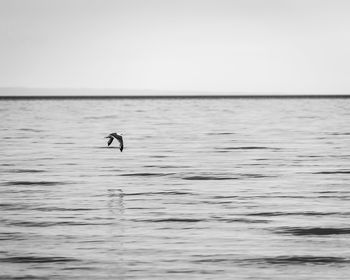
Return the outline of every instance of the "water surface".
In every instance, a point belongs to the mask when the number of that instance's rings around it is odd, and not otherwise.
[[[350,265],[350,99],[108,99],[100,100],[0,100],[0,253],[1,279],[319,279],[350,279]],[[124,133],[125,149],[121,154],[115,142],[111,148],[107,148],[105,136],[112,132]]]

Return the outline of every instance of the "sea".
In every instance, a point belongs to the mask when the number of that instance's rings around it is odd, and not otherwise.
[[[148,98],[0,99],[0,280],[23,279],[237,279],[295,280],[350,279],[350,98]],[[121,151],[116,140],[108,148],[106,136],[113,132],[123,135],[125,149]]]

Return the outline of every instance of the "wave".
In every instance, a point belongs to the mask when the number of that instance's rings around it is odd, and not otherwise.
[[[29,128],[21,128],[17,130],[21,131],[25,131],[38,132],[44,132],[44,130],[35,129]]]
[[[102,222],[97,223],[77,222],[51,222],[45,221],[41,222],[27,221],[2,221],[9,225],[13,226],[28,227],[43,227],[62,226],[87,226],[106,225],[110,225],[113,224],[109,222],[101,223]]]
[[[271,222],[268,220],[258,220],[254,219],[238,218],[216,218],[215,220],[220,222],[233,223],[246,223],[250,224],[255,223],[267,223]]]
[[[0,280],[45,280],[49,279],[47,277],[35,276],[31,275],[17,276],[12,276],[4,274],[4,276],[0,276]]]
[[[157,219],[136,219],[131,221],[138,222],[145,222],[162,223],[168,223],[172,222],[179,223],[196,223],[206,221],[206,219],[187,218],[186,218],[161,218]]]
[[[280,150],[280,148],[269,147],[261,146],[241,146],[237,147],[226,147],[216,148],[219,150]]]
[[[67,184],[67,182],[63,182],[47,181],[10,181],[3,183],[6,185],[10,185],[15,186],[22,185],[31,186],[29,185],[47,186],[53,186],[58,185]]]
[[[54,207],[34,207],[29,209],[31,209],[31,210],[47,212],[56,211],[72,212],[79,211],[93,211],[98,209],[92,208],[72,208]]]
[[[149,157],[154,158],[166,158],[170,156],[160,155],[153,155]]]
[[[175,174],[173,173],[126,173],[124,174],[120,174],[120,176],[133,176],[140,177],[157,176],[166,176]]]
[[[39,173],[46,172],[45,170],[29,169],[12,169],[14,170],[9,170],[6,172],[13,173]]]
[[[275,231],[278,233],[286,234],[290,234],[298,236],[319,235],[335,235],[350,234],[350,228],[336,228],[316,227],[284,227]]]
[[[315,172],[311,174],[350,174],[350,170],[336,170],[334,171],[327,171]]]
[[[26,210],[30,209],[30,206],[24,204],[14,203],[0,203],[0,207],[5,210]]]
[[[210,135],[233,135],[237,133],[229,132],[210,132],[205,134]]]
[[[245,214],[248,216],[320,216],[339,215],[349,215],[350,213],[348,212],[317,212],[313,211],[295,212],[281,212],[275,211],[277,212],[261,212]]]
[[[190,192],[174,191],[162,191],[160,192],[149,192],[133,193],[123,194],[126,196],[137,196],[142,195],[140,196],[147,195],[192,195],[194,194]]]
[[[183,166],[177,165],[179,166],[173,165],[145,165],[142,167],[151,168],[159,168],[164,169],[179,168],[188,168],[191,166]]]
[[[119,116],[117,115],[105,115],[103,116],[87,116],[83,118],[88,119],[101,119],[105,120],[106,119],[111,119],[109,118],[113,119]]]
[[[275,176],[269,175],[257,174],[238,174],[243,177],[254,178],[266,178],[277,177]]]
[[[330,135],[350,135],[350,132],[339,133],[335,132],[337,133],[327,133]]]
[[[258,258],[250,259],[246,259],[245,261],[256,263],[277,264],[287,265],[291,265],[296,264],[294,265],[313,264],[328,264],[349,263],[350,261],[349,259],[340,257],[320,256],[279,256],[275,257]]]
[[[4,257],[0,258],[0,262],[15,263],[62,263],[79,261],[79,260],[74,258],[60,257],[46,257],[28,256],[20,256],[15,257]]]
[[[68,267],[60,268],[63,270],[69,271],[70,270],[95,270],[95,268],[94,267],[84,266],[72,266]],[[47,280],[47,278],[44,279]],[[38,280],[37,278],[36,280]],[[1,280],[1,277],[0,279]]]
[[[238,259],[234,256],[229,255],[225,256],[214,256],[206,258],[195,260],[191,262],[198,263],[223,263],[240,262],[244,264],[259,264],[282,265],[302,265],[306,264],[323,265],[330,264],[349,263],[350,261],[348,258],[327,256],[284,256],[268,257],[254,258]]]
[[[18,240],[16,241],[24,240],[28,240],[28,237],[23,234],[22,234],[18,232],[1,232],[0,235],[0,241],[9,241]]]
[[[32,205],[16,203],[0,203],[0,207],[6,210],[29,210],[46,212],[57,211],[67,212],[82,211],[89,211],[98,210],[94,208],[70,208],[56,207],[52,206],[52,207],[45,206],[41,206],[37,207]]]
[[[298,158],[324,158],[324,156],[316,155],[297,155]]]
[[[221,195],[216,195],[211,197],[214,199],[226,199],[235,198],[239,198],[242,196],[234,195],[226,195],[228,196],[224,195],[225,196]]]
[[[282,199],[289,198],[308,199],[311,197],[299,195],[226,195],[228,196],[222,195],[216,195],[211,197],[214,199],[229,199],[233,198],[238,199],[261,199],[280,198],[284,198]],[[329,197],[339,198],[338,196],[326,196]],[[322,197],[324,196],[317,196],[317,198]],[[271,213],[269,212],[261,212],[264,213]],[[283,213],[281,212],[274,212],[277,213]]]
[[[212,176],[202,176],[199,175],[195,176],[190,176],[184,177],[181,179],[188,180],[235,180],[240,178],[234,177],[228,177]]]
[[[248,219],[244,218],[226,218],[216,217],[213,217],[209,218],[169,218],[149,219],[136,219],[131,221],[136,222],[144,222],[161,223],[165,222],[186,223],[194,223],[212,221],[212,222],[233,223],[246,223],[250,224],[257,223],[268,223],[271,221],[265,220]]]
[[[239,176],[237,177],[228,176],[222,175],[211,176],[205,175],[200,175],[186,176],[181,179],[188,180],[236,180],[244,178],[261,178],[276,177],[274,176],[267,175],[261,174],[253,174],[246,173],[248,174],[234,174]]]

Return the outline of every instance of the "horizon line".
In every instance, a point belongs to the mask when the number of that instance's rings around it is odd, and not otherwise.
[[[92,92],[107,92],[109,93],[101,96],[111,97],[116,96],[116,97],[123,96],[159,96],[151,93],[165,93],[164,96],[183,96],[182,94],[190,93],[194,96],[334,96],[345,96],[350,95],[350,92],[334,92],[333,94],[329,92],[315,92],[305,91],[301,92],[289,91],[229,91],[217,90],[219,91],[211,90],[187,90],[183,89],[179,90],[163,89],[132,89],[110,88],[88,88],[80,87],[82,88],[68,87],[2,87],[0,86],[0,97],[5,96],[22,96],[21,94],[15,95],[1,95],[5,91],[20,91],[24,92],[35,91],[55,91],[64,92],[71,91],[78,92],[87,91],[88,94],[80,94],[70,95],[71,96],[97,96],[97,94],[89,94]],[[33,97],[38,96],[50,96],[43,94],[33,94],[29,95],[24,95]],[[57,94],[56,96],[69,96],[65,95]],[[126,92],[126,95],[119,93]],[[148,93],[147,95],[139,93]]]
[[[281,95],[271,94],[248,95],[244,94],[245,95],[239,94],[241,95],[0,95],[0,100],[16,100],[33,99],[31,100],[40,99],[197,99],[232,99],[237,98],[254,99],[274,98],[276,99],[291,98],[295,99],[300,98],[311,98],[315,99],[320,98],[350,98],[350,94],[322,94],[318,95],[314,94],[285,94]]]

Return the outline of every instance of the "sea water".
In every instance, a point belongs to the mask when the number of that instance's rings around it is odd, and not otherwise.
[[[247,98],[239,99],[125,99],[24,100],[0,100],[0,279],[270,279],[350,279],[350,99],[276,99],[272,98],[262,99]],[[122,133],[126,147],[121,153],[115,140],[109,148],[105,136],[113,132]]]

